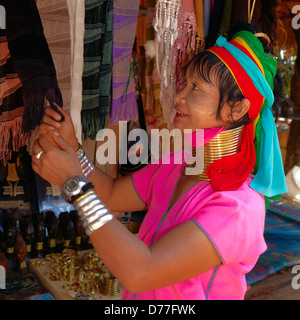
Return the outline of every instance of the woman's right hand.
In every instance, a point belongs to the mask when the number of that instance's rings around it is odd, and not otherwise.
[[[72,146],[75,151],[77,151],[79,146],[78,140],[76,136],[72,120],[69,114],[65,112],[62,108],[57,105],[56,106],[59,110],[64,116],[65,120],[61,122],[61,115],[50,107],[45,108],[45,114],[43,120],[43,122],[40,127],[40,133],[45,134],[47,137],[50,132],[51,137],[53,130],[57,130],[62,137]],[[48,139],[51,140],[53,139]]]

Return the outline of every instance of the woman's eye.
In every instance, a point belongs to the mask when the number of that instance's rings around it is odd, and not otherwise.
[[[200,88],[195,84],[193,84],[193,90],[200,90]]]

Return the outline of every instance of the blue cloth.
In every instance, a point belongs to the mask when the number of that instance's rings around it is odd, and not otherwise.
[[[273,117],[272,108],[274,101],[274,95],[270,86],[259,68],[246,54],[230,43],[221,35],[217,40],[216,45],[223,47],[230,52],[248,74],[257,89],[267,101],[266,107],[261,115],[262,121],[262,134],[261,141],[260,162],[258,170],[250,186],[259,193],[268,197],[272,197],[287,192],[287,189],[280,148],[275,122]]]
[[[264,236],[268,247],[267,251],[261,255],[254,268],[246,276],[247,281],[249,284],[253,284],[267,277],[267,276],[275,273],[283,268],[300,263],[300,211],[299,207],[293,207],[282,201],[272,201],[271,199],[269,208],[266,215]]]

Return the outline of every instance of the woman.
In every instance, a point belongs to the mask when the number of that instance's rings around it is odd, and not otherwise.
[[[78,144],[69,116],[60,109],[66,120],[60,124],[61,116],[51,109],[47,109],[39,138],[34,145],[32,163],[34,170],[45,179],[63,188],[64,197],[73,204],[81,216],[96,251],[105,264],[124,286],[123,299],[243,299],[246,291],[245,274],[253,268],[258,258],[267,248],[263,236],[265,212],[264,196],[271,197],[285,191],[285,183],[272,111],[274,97],[271,89],[276,71],[276,62],[274,58],[265,54],[263,46],[258,38],[264,35],[243,31],[234,36],[234,40],[229,43],[223,38],[219,38],[216,46],[194,57],[186,68],[184,87],[175,98],[176,106],[175,127],[181,129],[204,129],[205,149],[204,172],[197,176],[185,175],[186,164],[151,164],[131,175],[114,180],[96,168],[89,166],[81,159],[86,158],[82,150],[78,150]],[[138,238],[121,225],[109,212],[148,210],[140,229]],[[82,175],[83,171],[87,177],[75,181],[69,178]],[[216,145],[220,147],[216,158],[214,152]],[[78,191],[79,185],[83,185],[83,192]]]

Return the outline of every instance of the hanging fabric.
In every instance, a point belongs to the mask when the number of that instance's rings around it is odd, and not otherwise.
[[[43,32],[43,28],[35,0],[1,0],[6,10],[6,22],[7,26],[6,33],[9,49],[15,70],[19,77],[23,85],[24,95],[23,131],[28,132],[35,129],[42,121],[45,105],[48,100],[52,108],[58,111],[54,103],[63,106],[63,99],[57,81],[56,72],[51,54]]]
[[[156,14],[154,27],[157,34],[157,53],[156,55],[159,73],[161,81],[160,90],[160,101],[163,111],[164,120],[169,126],[174,118],[173,103],[176,90],[176,74],[175,69],[176,63],[174,63],[174,55],[173,48],[178,36],[178,21],[180,13],[182,1],[178,0],[171,1],[169,0],[158,0],[155,10],[155,14]]]
[[[160,80],[156,69],[157,67],[155,53],[156,55],[155,40],[155,31],[153,25],[155,14],[155,0],[147,0],[147,22],[146,39],[147,41],[144,46],[145,48],[146,65],[145,68],[145,104],[144,108],[149,110],[153,110],[153,117],[161,116],[162,112],[160,103],[159,98],[160,84]]]
[[[174,63],[176,63],[176,89],[177,93],[182,87],[181,78],[182,69],[188,61],[190,57],[189,54],[195,51],[196,39],[196,33],[197,25],[194,4],[194,0],[183,0],[182,5],[178,21],[178,36],[174,48]]]
[[[218,34],[220,23],[222,16],[224,8],[225,2],[224,0],[214,0],[214,3],[212,3],[213,7],[210,22],[208,34],[206,41],[206,48],[208,48],[212,47],[215,43],[218,37]]]
[[[203,23],[205,38],[207,38],[209,30],[210,20],[211,18],[212,4],[211,0],[203,0]],[[197,0],[194,1],[198,2]]]
[[[85,5],[84,1],[80,0],[67,0],[68,10],[69,10],[70,24],[71,48],[71,93],[70,114],[74,127],[76,136],[79,142],[82,143],[82,127],[81,120],[82,98],[82,86],[83,64],[84,45],[85,17]]]
[[[82,80],[83,82],[82,105],[81,117],[82,125],[82,139],[95,139],[98,131],[105,127],[109,113],[110,92],[111,84],[110,80],[111,68],[111,42],[112,4],[112,0],[105,0],[101,1],[93,0],[85,0],[85,24],[84,47],[84,67]],[[100,80],[103,75],[105,78]],[[104,62],[102,66],[102,61]]]
[[[20,79],[15,71],[8,47],[8,44],[4,31],[0,30],[0,161],[2,160],[6,161],[11,160],[12,152],[16,152],[23,146],[28,145],[30,134],[22,134],[22,120],[24,111],[23,90],[23,86]]]
[[[225,0],[225,3],[223,12],[219,28],[219,30],[218,34],[223,36],[227,38],[230,27],[232,10],[232,1],[234,0]]]
[[[65,111],[69,112],[71,95],[71,49],[70,28],[68,7],[66,0],[51,0],[53,1],[36,0],[36,4],[40,15],[45,37],[49,47],[53,60],[56,71],[56,75],[59,87],[63,98],[64,108]]]
[[[196,20],[197,25],[196,30],[196,38],[195,53],[198,53],[203,51],[205,47],[205,39],[204,20],[204,11],[203,0],[194,0],[194,4]]]
[[[114,0],[113,31],[113,58],[112,81],[112,100],[110,116],[110,120],[113,125],[117,124],[120,121],[138,120],[138,107],[137,105],[133,75],[132,52],[135,38],[137,19],[140,1],[136,0]]]

